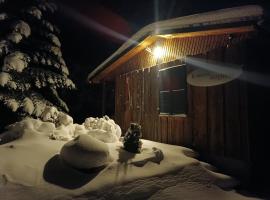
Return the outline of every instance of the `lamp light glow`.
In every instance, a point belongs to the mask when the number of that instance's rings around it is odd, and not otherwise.
[[[159,59],[163,57],[165,52],[164,53],[164,49],[159,46],[158,46],[154,48],[153,53],[154,57],[157,59]]]

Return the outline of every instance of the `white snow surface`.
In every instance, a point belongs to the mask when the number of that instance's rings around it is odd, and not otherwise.
[[[197,153],[190,149],[184,147],[164,144],[146,140],[142,140],[143,144],[141,154],[134,154],[123,150],[121,142],[108,143],[88,141],[89,136],[83,135],[79,135],[81,140],[77,141],[80,145],[91,149],[93,145],[98,149],[108,149],[110,160],[106,158],[106,166],[98,170],[80,171],[71,167],[63,161],[59,155],[62,147],[66,145],[74,144],[74,140],[69,142],[49,139],[51,134],[55,131],[55,124],[50,122],[44,122],[32,118],[28,118],[9,126],[8,132],[22,136],[18,139],[0,146],[0,193],[1,199],[10,200],[26,200],[33,199],[46,200],[75,199],[79,200],[102,199],[177,199],[219,199],[254,199],[245,197],[232,190],[227,190],[236,185],[237,181],[229,176],[208,170],[212,168],[196,159]],[[83,157],[83,153],[78,151],[72,156]],[[93,152],[91,161],[95,163],[95,155]],[[222,190],[220,187],[226,188],[227,191]],[[81,129],[85,125],[79,125]]]
[[[84,134],[77,136],[75,139],[68,142],[61,148],[60,154],[60,158],[72,166],[79,169],[89,169],[103,166],[107,165],[110,161],[110,154],[108,146],[103,142],[94,138],[89,135]]]

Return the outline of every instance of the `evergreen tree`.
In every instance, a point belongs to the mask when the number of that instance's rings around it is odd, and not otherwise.
[[[139,124],[135,123],[131,123],[129,128],[124,137],[123,140],[124,149],[130,152],[135,153],[140,153],[141,151],[142,143],[140,139],[141,137],[141,126]]]
[[[54,106],[63,111],[68,113],[68,108],[66,104],[57,93],[66,89],[74,89],[75,87],[72,81],[68,78],[69,72],[61,53],[61,44],[59,40],[60,30],[50,21],[53,21],[53,15],[58,7],[52,2],[48,0],[0,0],[0,117],[1,115],[0,127],[13,122],[25,116],[40,117],[46,106]]]

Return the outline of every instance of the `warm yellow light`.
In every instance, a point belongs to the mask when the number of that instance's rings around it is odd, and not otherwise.
[[[153,53],[154,57],[157,59],[159,59],[163,57],[165,52],[164,53],[164,49],[158,46],[154,48]]]

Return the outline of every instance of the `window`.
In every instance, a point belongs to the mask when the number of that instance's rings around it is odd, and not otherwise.
[[[186,114],[187,112],[187,108],[186,75],[186,65],[180,65],[178,66],[172,67],[164,69],[159,70],[159,102],[160,114],[169,115],[175,115]]]

